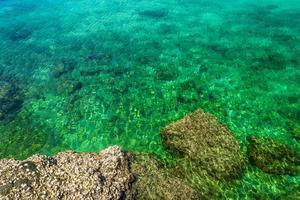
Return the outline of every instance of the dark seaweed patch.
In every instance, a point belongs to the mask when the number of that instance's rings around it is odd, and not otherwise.
[[[54,66],[54,68],[52,70],[53,76],[56,78],[58,78],[63,75],[69,73],[73,71],[77,64],[75,61],[71,60],[63,60],[62,62]]]
[[[11,32],[9,37],[12,41],[16,42],[28,39],[32,34],[32,32],[27,29],[22,29],[23,28],[19,29],[15,29],[15,30]]]
[[[253,63],[252,64],[251,68],[254,70],[262,70],[266,69],[271,70],[281,70],[285,69],[288,62],[288,61],[285,56],[281,52],[271,51],[266,51],[266,55],[263,56],[258,58],[255,58]]]
[[[140,12],[139,11],[139,15],[143,17],[146,17],[154,19],[160,19],[166,17],[168,14],[169,13],[165,10],[145,10]]]
[[[112,60],[113,59],[111,54],[103,53],[92,53],[87,56],[85,60],[88,62],[96,62],[98,64],[110,64]]]
[[[7,81],[4,79],[0,81],[0,120],[7,119],[14,115],[22,106],[23,100],[21,97],[20,89],[18,88],[16,84],[10,81]]]
[[[158,27],[158,31],[160,34],[167,35],[172,34],[177,32],[178,30],[177,26],[172,24],[162,24]]]
[[[178,78],[180,74],[179,70],[176,68],[162,67],[160,67],[156,69],[156,78],[159,80],[166,81],[170,81],[174,80]]]

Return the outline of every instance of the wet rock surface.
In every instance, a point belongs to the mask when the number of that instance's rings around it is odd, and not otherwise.
[[[163,142],[166,147],[167,148],[181,157],[187,159],[196,169],[208,171],[206,172],[217,179],[230,179],[239,176],[243,171],[245,165],[244,158],[241,152],[239,144],[237,141],[227,128],[219,122],[211,115],[200,110],[196,110],[196,111],[188,115],[182,119],[168,125],[162,132]]]
[[[61,153],[54,157],[50,157],[38,155],[33,156],[24,161],[10,160],[0,160],[0,199],[4,198],[9,199],[129,199],[128,193],[132,180],[132,176],[129,170],[127,157],[121,151],[119,147],[113,146],[99,153],[84,153],[80,154],[72,152],[67,152]]]
[[[248,156],[250,161],[252,165],[256,166],[262,170],[267,173],[282,175],[286,174],[289,175],[296,175],[300,173],[300,157],[298,153],[286,145],[282,144],[274,139],[266,138],[258,138],[253,136],[248,138],[249,142],[248,151]]]

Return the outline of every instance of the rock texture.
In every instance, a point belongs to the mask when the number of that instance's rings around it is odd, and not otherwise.
[[[130,154],[131,160],[131,169],[133,174],[136,178],[131,191],[132,195],[135,199],[150,199],[157,200],[155,199],[166,200],[179,200],[183,199],[190,200],[196,199],[194,200],[202,199],[199,192],[194,188],[191,185],[186,179],[182,176],[180,171],[173,167],[168,167],[163,163],[152,156],[145,154],[134,154]]]
[[[126,194],[129,191],[132,180],[132,176],[129,170],[129,164],[126,156],[121,151],[119,147],[113,146],[99,153],[84,153],[80,154],[72,152],[67,152],[61,153],[54,157],[50,157],[38,155],[33,156],[28,159],[23,161],[11,160],[0,160],[0,199],[77,199],[127,199],[131,198]]]
[[[293,150],[286,145],[282,144],[279,142],[269,138],[258,138],[253,136],[248,138],[249,142],[248,151],[248,156],[251,163],[259,168],[265,172],[280,175],[286,174],[289,175],[296,175],[300,173],[300,157],[297,152]]]
[[[230,132],[225,126],[218,122],[216,118],[211,115],[200,110],[196,110],[196,111],[177,121],[169,125],[162,131],[163,143],[168,149],[189,160],[195,168],[195,169],[204,170],[213,177],[220,179],[236,177],[242,173],[245,164],[243,155],[242,155],[239,144]]]

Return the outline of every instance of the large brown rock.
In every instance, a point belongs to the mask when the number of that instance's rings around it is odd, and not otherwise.
[[[191,162],[194,169],[204,170],[213,177],[220,179],[227,179],[239,176],[243,171],[245,164],[244,157],[241,152],[239,144],[235,138],[225,126],[218,122],[216,118],[211,115],[200,110],[196,110],[196,111],[177,121],[165,127],[162,132],[162,136],[165,147]]]
[[[129,169],[129,164],[126,156],[121,151],[119,147],[113,146],[99,153],[84,153],[80,154],[72,152],[67,152],[61,153],[54,157],[50,157],[38,155],[33,156],[28,159],[23,161],[11,160],[0,160],[0,199],[4,198],[13,199],[101,199],[130,199],[127,193],[130,189],[132,178]]]

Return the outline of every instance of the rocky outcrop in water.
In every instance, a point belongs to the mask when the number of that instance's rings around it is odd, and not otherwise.
[[[105,200],[110,199],[130,199],[126,195],[132,181],[132,176],[129,170],[129,166],[127,157],[121,151],[119,147],[113,146],[99,153],[84,153],[80,154],[72,152],[67,152],[61,153],[54,157],[50,157],[38,155],[33,156],[24,161],[10,160],[0,160],[0,199],[5,196],[8,199],[101,199]]]
[[[181,157],[187,159],[195,169],[204,170],[212,176],[219,179],[238,177],[242,172],[245,165],[244,158],[241,152],[239,144],[235,138],[225,126],[218,122],[216,118],[211,115],[200,110],[198,110],[193,113],[188,115],[182,119],[175,122],[167,126],[162,132],[163,142],[166,147],[167,148]]]
[[[300,173],[300,157],[297,152],[292,149],[286,145],[282,144],[274,139],[268,138],[258,138],[253,136],[249,138],[248,155],[250,162],[255,166],[256,166],[265,172],[268,173],[280,175],[288,174],[289,175],[296,175]]]
[[[0,160],[0,198],[15,199],[137,199],[163,199],[167,200],[186,199],[210,199],[217,198],[220,191],[219,183],[240,175],[244,167],[244,159],[238,143],[227,129],[212,116],[198,109],[197,111],[167,126],[162,133],[164,145],[181,156],[176,156],[167,162],[158,159],[152,155],[139,153],[128,152],[124,153],[116,146],[111,147],[99,153],[85,153],[65,152],[53,157],[38,155],[33,156],[24,161],[10,160]]]

